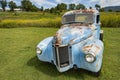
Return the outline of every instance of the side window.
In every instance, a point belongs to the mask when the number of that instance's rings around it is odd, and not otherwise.
[[[100,20],[100,15],[97,15],[96,20],[97,25],[98,24]]]

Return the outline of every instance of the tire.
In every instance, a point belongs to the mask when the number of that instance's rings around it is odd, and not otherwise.
[[[100,33],[100,40],[103,41],[103,33]]]
[[[101,69],[97,72],[92,72],[93,76],[98,77],[99,77],[101,73]]]
[[[52,60],[51,59],[51,64],[55,65],[54,64],[54,61]]]
[[[74,69],[78,69],[77,65],[74,65],[73,67]]]

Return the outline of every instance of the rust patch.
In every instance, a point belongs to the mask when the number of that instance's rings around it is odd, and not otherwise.
[[[61,44],[61,39],[57,37],[56,44],[58,44],[56,45]]]
[[[56,45],[60,45],[61,44],[61,40],[59,36],[61,35],[58,33],[55,34],[56,40],[55,46]]]
[[[92,48],[93,44],[92,44],[88,46],[85,46],[84,49]]]
[[[90,24],[84,24],[78,23],[74,23],[72,24],[62,25],[61,28],[67,27],[76,28],[82,29],[81,26],[84,26],[89,27]]]
[[[95,44],[96,51],[95,49],[95,54],[99,53],[100,49],[100,47],[96,45]]]
[[[98,64],[95,66],[98,67]]]
[[[70,40],[70,44],[74,44],[74,40],[77,38],[72,39]]]
[[[59,35],[58,31],[55,35],[57,37]]]
[[[98,54],[101,48],[98,46],[94,44],[90,44],[92,45],[85,46],[83,47],[83,51],[87,51],[90,52],[90,49],[96,56],[97,52]]]
[[[75,13],[81,13],[79,12],[84,13],[91,13],[92,14],[96,12],[92,9],[85,9],[83,10],[73,10],[73,13],[77,14]]]
[[[76,23],[68,25],[74,27],[85,26],[89,26],[89,24],[83,24],[79,23]]]
[[[100,47],[96,45],[94,46],[98,49],[100,49]]]

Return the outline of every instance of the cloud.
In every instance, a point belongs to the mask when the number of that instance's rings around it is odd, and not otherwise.
[[[100,3],[101,7],[114,6],[120,6],[120,1],[118,0],[100,0]]]
[[[98,2],[100,0],[90,0],[90,2]]]
[[[30,0],[33,4],[40,8],[42,6],[45,8],[49,8],[57,6],[58,2],[59,3],[72,4],[70,3],[78,4],[80,4],[78,3],[84,4],[88,9],[90,5],[91,6],[94,7],[95,4],[99,4],[100,1],[98,0]],[[13,1],[17,3],[17,5],[20,5],[22,0],[11,0]],[[9,1],[10,1],[10,0],[6,0]],[[105,0],[101,0],[103,1]]]
[[[43,6],[46,8],[50,8],[48,7],[52,6],[50,7],[55,6],[58,4],[48,1],[49,0],[31,0],[30,1],[34,3],[32,4],[36,4],[38,7]]]
[[[56,3],[64,3],[68,4],[72,3],[77,4],[81,2],[83,0],[55,0]]]

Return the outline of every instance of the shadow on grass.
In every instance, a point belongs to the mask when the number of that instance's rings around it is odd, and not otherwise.
[[[32,58],[28,61],[27,65],[30,66],[34,67],[38,70],[46,75],[48,75],[52,77],[56,77],[62,75],[67,76],[65,77],[71,78],[71,77],[76,79],[83,80],[84,80],[85,75],[87,75],[92,76],[90,72],[82,69],[76,69],[78,70],[74,69],[71,69],[67,71],[62,73],[58,72],[58,71],[55,66],[56,65],[50,64],[52,63],[43,62],[39,61],[37,57],[38,56],[36,56]]]

